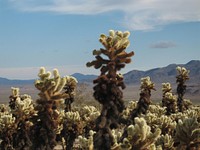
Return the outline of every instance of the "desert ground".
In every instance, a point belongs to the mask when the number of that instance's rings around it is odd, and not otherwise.
[[[11,85],[2,86],[1,84],[0,89],[0,103],[8,103],[9,101],[9,97],[11,94],[11,87],[16,87],[20,88],[20,94],[27,94],[31,96],[33,100],[36,100],[38,97],[38,95],[37,95],[39,91],[34,87],[34,85],[29,84],[27,85],[17,85],[9,86]],[[85,104],[98,105],[98,103],[94,100],[93,95],[93,84],[89,84],[84,83],[80,84],[79,84],[77,88],[77,94],[75,100],[74,105],[81,104]],[[139,100],[140,89],[140,85],[128,85],[127,84],[126,89],[123,90],[123,98],[125,102],[130,102],[128,101],[135,100],[135,101]],[[152,94],[151,99],[153,103],[157,103],[161,102],[162,98],[162,89],[161,84],[155,84],[156,91],[152,91]],[[184,96],[185,99],[190,99],[193,103],[194,104],[200,104],[200,95],[196,94],[196,95],[188,93],[187,92]],[[176,85],[173,85],[173,92],[176,93]]]

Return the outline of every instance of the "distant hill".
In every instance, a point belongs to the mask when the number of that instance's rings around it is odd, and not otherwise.
[[[12,80],[5,78],[0,77],[0,85],[20,85],[33,84],[35,80]]]
[[[139,84],[140,82],[140,78],[148,76],[150,76],[151,80],[156,83],[168,82],[172,83],[172,84],[176,82],[176,76],[177,74],[176,67],[179,66],[185,67],[186,69],[190,70],[189,77],[190,75],[190,79],[188,82],[192,84],[200,84],[200,60],[193,60],[185,64],[171,64],[165,67],[160,68],[156,68],[149,70],[145,71],[133,70],[125,74],[124,75],[124,79],[126,84]]]
[[[73,73],[75,74],[70,75],[74,77],[79,81],[77,82],[91,82],[96,78],[98,77],[95,75],[86,75],[79,73]]]
[[[140,84],[140,79],[143,77],[150,76],[152,81],[155,83],[169,82],[173,84],[174,83],[176,82],[176,77],[177,73],[176,68],[178,66],[182,66],[190,70],[190,78],[189,83],[194,84],[200,84],[200,60],[193,60],[185,64],[171,64],[165,67],[160,68],[156,68],[145,71],[135,70],[133,70],[125,74],[124,75],[124,80],[126,84]],[[14,85],[18,84],[20,85],[29,84],[33,84],[34,82],[34,80],[10,80],[5,78],[1,78],[0,76],[0,85]],[[98,77],[96,76],[98,75],[86,75],[79,73],[75,73],[71,75],[76,78],[80,82],[91,82]]]

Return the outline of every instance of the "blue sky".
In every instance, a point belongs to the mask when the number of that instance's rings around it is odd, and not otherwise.
[[[132,63],[127,65],[125,69],[120,72],[125,73],[133,69],[146,70],[158,67],[163,67],[171,63],[184,64],[191,60],[200,60],[200,0],[194,0],[127,0],[123,1],[119,0],[31,0],[0,0],[0,77],[4,77],[12,79],[29,79],[36,78],[38,71],[41,66],[45,66],[49,71],[57,67],[60,71],[61,75],[69,75],[77,72],[85,74],[97,74],[100,72],[92,68],[88,68],[84,65],[95,58],[92,55],[92,50],[102,48],[102,46],[98,41],[100,33],[108,34],[109,29],[125,31],[128,30],[131,32],[130,40],[131,44],[127,50],[136,52],[132,59]]]

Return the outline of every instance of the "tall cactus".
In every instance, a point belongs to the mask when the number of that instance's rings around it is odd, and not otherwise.
[[[66,83],[64,87],[65,93],[69,95],[68,96],[65,100],[65,106],[66,104],[65,111],[66,112],[71,111],[72,107],[71,109],[71,104],[73,103],[75,95],[75,90],[78,82],[77,79],[71,76],[67,76],[66,79]]]
[[[48,149],[50,150],[54,148],[56,144],[56,130],[58,126],[59,114],[57,108],[57,107],[63,99],[67,98],[68,96],[64,91],[63,93],[63,89],[66,83],[66,78],[64,77],[60,77],[58,70],[56,68],[53,72],[54,77],[52,78],[51,79],[51,74],[50,72],[46,72],[44,67],[41,67],[38,75],[39,79],[35,81],[35,87],[41,92],[38,94],[40,97],[36,102],[37,106],[36,107],[36,111],[38,111],[38,115],[35,117],[33,129],[34,133],[33,134],[34,141],[33,139],[33,149]]]
[[[99,77],[94,81],[95,86],[94,87],[94,96],[97,101],[102,104],[101,115],[97,118],[96,123],[96,128],[97,132],[94,138],[94,145],[95,149],[99,149],[104,150],[110,149],[110,148],[113,143],[113,138],[111,133],[111,129],[118,127],[119,123],[119,117],[124,108],[124,103],[122,99],[123,94],[120,88],[124,89],[125,85],[123,81],[123,76],[117,72],[126,66],[125,65],[131,62],[131,58],[134,54],[134,52],[127,53],[126,50],[130,43],[128,38],[130,34],[128,31],[124,32],[110,30],[108,36],[104,35],[105,34],[100,35],[99,41],[101,42],[105,49],[101,48],[100,50],[94,50],[93,53],[96,59],[91,62],[86,63],[88,67],[94,66],[95,69],[100,69],[101,73]]]
[[[163,94],[162,105],[164,107],[166,107],[166,115],[170,115],[171,113],[175,113],[177,109],[177,96],[172,93],[172,91],[171,84],[169,83],[162,83],[162,90]]]
[[[180,112],[184,111],[183,110],[183,102],[184,104],[183,99],[183,97],[186,91],[186,87],[187,87],[185,84],[186,81],[189,80],[189,73],[190,71],[183,67],[178,66],[176,69],[177,69],[178,73],[179,74],[175,77],[177,78],[176,82],[178,83],[177,87],[177,91],[178,97],[177,103],[179,111]]]
[[[150,100],[151,94],[151,90],[155,90],[154,86],[155,86],[153,82],[151,81],[149,76],[142,78],[141,79],[141,83],[140,90],[141,90],[140,94],[140,98],[137,104],[137,106],[131,113],[131,115],[129,119],[130,123],[134,123],[131,121],[133,121],[135,117],[137,117],[141,114],[146,114],[147,111],[151,102],[151,98]]]

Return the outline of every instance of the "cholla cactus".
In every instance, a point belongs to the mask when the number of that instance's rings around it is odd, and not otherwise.
[[[135,54],[132,52],[128,53],[124,50],[129,46],[129,40],[128,38],[130,34],[128,31],[123,33],[124,32],[118,31],[117,32],[110,30],[108,36],[102,34],[99,40],[106,49],[94,50],[92,55],[95,55],[96,60],[87,63],[87,67],[94,66],[95,69],[101,69],[101,74],[94,82],[95,86],[94,87],[94,96],[97,101],[103,105],[102,108],[101,114],[98,118],[96,124],[96,128],[97,132],[95,135],[94,141],[95,149],[99,149],[104,150],[110,149],[113,142],[113,139],[111,133],[111,129],[119,127],[120,114],[124,108],[124,103],[122,99],[123,95],[120,88],[124,89],[125,87],[123,80],[123,76],[116,71],[118,71],[125,67],[125,65],[131,62],[131,57]]]
[[[122,135],[121,131],[115,130],[113,128],[112,133],[112,135],[114,140],[112,141],[114,141],[112,146],[111,149],[112,150],[116,150],[120,148],[121,144],[118,143],[118,142],[120,139]]]
[[[177,88],[178,99],[177,103],[179,111],[182,112],[184,108],[183,107],[184,103],[183,105],[183,97],[185,93],[186,89],[186,87],[185,83],[188,79],[189,81],[189,73],[190,71],[183,67],[178,66],[176,69],[177,69],[178,73],[179,74],[175,77],[177,78],[176,82],[178,83]]]
[[[123,143],[120,143],[120,148],[118,149],[124,149],[122,148],[126,147],[126,149],[137,150],[143,150],[150,149],[151,145],[154,144],[159,137],[161,133],[160,129],[158,127],[153,134],[151,131],[151,127],[147,125],[146,120],[145,122],[144,118],[139,118],[137,117],[134,119],[135,125],[132,125],[128,126],[127,131],[127,137],[123,139]]]
[[[168,82],[166,83],[162,83],[162,90],[163,94],[162,105],[164,108],[166,106],[165,99],[165,94],[168,92],[172,93],[170,92],[172,92],[172,88],[170,83]]]
[[[163,94],[162,105],[164,107],[166,107],[166,114],[169,115],[172,113],[175,113],[177,109],[177,98],[176,96],[172,94],[172,88],[170,83],[162,83],[162,90]]]
[[[161,107],[160,105],[153,104],[155,105],[150,105],[149,108],[149,112],[155,114],[156,114],[157,117],[159,117],[166,113],[166,108],[165,107]]]
[[[100,114],[99,110],[95,107],[94,106],[90,106],[86,105],[87,106],[84,106],[81,110],[82,117],[84,121],[89,122],[94,121],[92,120],[96,120],[96,119]]]
[[[1,113],[0,111],[0,142],[1,140],[0,145],[0,149],[10,150],[14,150],[13,143],[13,135],[16,131],[16,127],[15,123],[16,119],[11,113],[7,112],[7,113],[5,112]]]
[[[35,81],[35,87],[41,92],[38,94],[40,97],[36,102],[37,106],[36,107],[37,112],[38,110],[38,115],[35,117],[33,130],[34,134],[33,139],[34,137],[33,145],[33,149],[53,149],[56,144],[56,131],[58,127],[59,123],[59,117],[58,108],[65,98],[69,97],[68,96],[64,91],[63,93],[63,89],[66,83],[66,78],[60,76],[58,70],[54,69],[53,73],[53,77],[51,77],[51,73],[50,72],[46,72],[44,67],[41,67],[38,75],[39,77],[40,78]]]
[[[80,115],[78,111],[74,112],[66,112],[64,119],[65,119],[69,122],[79,122],[81,120]]]
[[[168,82],[166,83],[162,83],[162,90],[163,94],[167,93],[168,92],[172,92],[172,88],[170,83]]]
[[[65,106],[66,104],[65,110],[66,112],[71,111],[72,111],[71,106],[71,105],[74,100],[75,94],[76,94],[75,91],[76,87],[78,82],[77,79],[71,76],[66,76],[66,83],[64,87],[65,92],[68,96],[65,100]]]
[[[30,121],[32,118],[36,113],[34,109],[32,97],[26,94],[22,95],[20,95],[19,88],[16,88],[12,87],[11,89],[12,91],[12,95],[8,98],[10,98],[10,105],[11,112],[16,119],[15,123],[16,127],[16,132],[13,136],[14,141],[13,143],[13,147],[16,149],[22,149],[30,148],[32,144],[30,137],[30,132],[29,132],[32,125],[32,122]]]
[[[125,108],[122,114],[122,117],[127,120],[129,118],[131,111],[137,107],[137,101],[131,101],[127,104],[129,105],[126,107],[126,110]]]
[[[89,133],[89,131],[95,128],[95,120],[100,116],[100,112],[99,111],[96,107],[92,106],[89,106],[88,105],[84,106],[81,110],[80,113],[82,117],[82,120],[84,123],[85,124],[84,129],[85,136],[87,136]]]
[[[177,123],[169,117],[165,115],[160,116],[162,117],[157,118],[157,128],[158,126],[161,130],[163,135],[164,134],[169,134],[173,135],[174,131],[175,131],[176,125]]]
[[[149,76],[146,77],[142,78],[141,79],[141,86],[140,87],[141,91],[151,90],[155,90],[154,86],[155,88],[155,84],[151,81]]]
[[[78,135],[82,134],[83,126],[82,121],[80,115],[78,111],[74,111],[76,112],[67,112],[62,114],[63,129],[61,133],[62,137],[64,137],[65,140],[66,150],[69,150],[73,148],[73,145],[75,140],[78,136]]]
[[[166,135],[161,135],[156,142],[156,146],[157,145],[161,147],[161,150],[163,149],[164,150],[175,150],[174,145],[174,141],[171,135],[165,134]]]
[[[10,99],[9,103],[9,107],[12,109],[15,109],[16,105],[15,100],[16,102],[16,100],[19,96],[20,95],[19,88],[12,87],[11,89],[12,91],[12,95],[10,95],[9,99]]]
[[[35,114],[33,103],[33,101],[30,95],[24,94],[25,95],[20,95],[19,93],[20,89],[18,88],[11,87],[13,88],[11,88],[12,92],[12,95],[10,97],[10,105],[11,103],[13,104],[9,106],[11,107],[10,108],[12,112],[15,116],[16,117],[20,119],[24,119],[24,118],[28,119],[29,118],[34,114]],[[12,98],[16,99],[13,101],[12,101],[13,99]]]
[[[180,143],[179,144],[179,149],[184,149],[188,150],[192,148],[200,149],[200,124],[198,123],[196,118],[188,118],[184,120],[179,120],[176,128],[176,132],[175,136],[176,142]]]
[[[160,128],[162,133],[162,134],[166,135],[164,134],[169,134],[173,135],[174,132],[176,127],[176,121],[175,121],[169,117],[165,115],[162,115],[160,116],[154,113],[147,113],[147,114],[143,116],[149,126],[151,126],[151,130],[154,131],[157,129],[155,128]]]
[[[8,110],[6,109],[8,109],[6,105],[4,104],[0,104],[0,116],[6,113],[7,113]]]
[[[82,136],[80,136],[78,137],[80,145],[80,148],[86,150],[94,150],[93,139],[93,137],[96,132],[92,130],[89,131],[89,135],[88,139]]]
[[[167,92],[167,94],[166,92],[163,98],[164,104],[165,102],[166,110],[166,115],[169,115],[176,112],[177,108],[177,96],[172,94],[171,92]]]
[[[146,114],[147,111],[151,102],[150,98],[151,96],[151,90],[155,90],[154,86],[155,86],[153,82],[151,81],[149,76],[148,76],[144,78],[141,78],[141,85],[140,90],[141,88],[140,98],[137,104],[137,106],[131,113],[131,115],[129,120],[132,124],[132,120],[133,121],[135,117],[139,116],[141,114]]]

